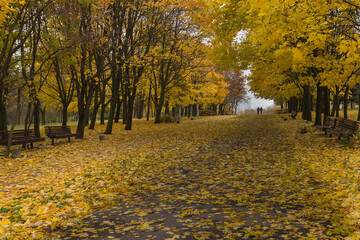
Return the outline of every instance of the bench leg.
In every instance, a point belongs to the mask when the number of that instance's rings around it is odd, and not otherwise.
[[[54,145],[54,138],[52,138],[52,145]]]
[[[30,146],[30,148],[33,149],[33,143],[31,141]]]
[[[69,136],[68,138],[68,142],[71,142],[71,140]]]

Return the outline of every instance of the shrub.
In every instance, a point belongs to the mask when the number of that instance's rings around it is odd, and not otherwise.
[[[165,123],[171,123],[175,122],[175,120],[172,116],[166,115],[162,115],[164,116],[160,116],[160,122]]]

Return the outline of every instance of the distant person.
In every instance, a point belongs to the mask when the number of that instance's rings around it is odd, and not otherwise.
[[[260,109],[258,106],[257,111],[257,115],[259,115]]]
[[[261,114],[262,116],[263,110],[262,106],[260,109]]]

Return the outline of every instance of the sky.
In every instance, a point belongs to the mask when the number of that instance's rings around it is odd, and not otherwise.
[[[260,98],[255,98],[253,94],[251,93],[247,94],[250,96],[250,108],[255,109],[259,107],[266,108],[270,106],[273,106],[274,104],[274,102],[272,101]]]
[[[243,111],[247,109],[257,109],[258,107],[262,107],[263,109],[267,109],[266,108],[274,105],[274,102],[272,101],[260,98],[256,98],[251,92],[248,93],[249,101],[246,103],[240,103],[238,109],[238,111]]]
[[[261,98],[256,98],[252,92],[251,93],[250,88],[247,84],[246,86],[248,99],[250,100],[246,103],[240,103],[240,106],[237,108],[241,111],[243,111],[247,109],[258,109],[256,108],[261,107],[264,109],[266,109],[266,108],[274,105],[274,103],[272,100],[268,100]],[[250,75],[251,72],[248,70],[246,70],[242,72],[246,77]]]

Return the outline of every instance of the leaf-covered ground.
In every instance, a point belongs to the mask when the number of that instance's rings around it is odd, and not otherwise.
[[[285,121],[277,115],[243,117],[212,117],[191,121],[184,121],[180,124],[166,124],[156,125],[143,121],[136,121],[132,131],[124,131],[122,125],[117,125],[113,135],[108,135],[104,141],[98,140],[104,127],[86,133],[86,139],[68,143],[59,139],[54,147],[50,145],[50,140],[32,150],[25,150],[23,158],[11,160],[0,158],[0,236],[5,239],[247,239],[343,238],[350,236],[360,238],[358,231],[360,214],[360,178],[360,149],[356,139],[346,145],[336,139],[315,131],[311,124],[298,120]],[[305,134],[299,133],[304,126],[311,132]]]

